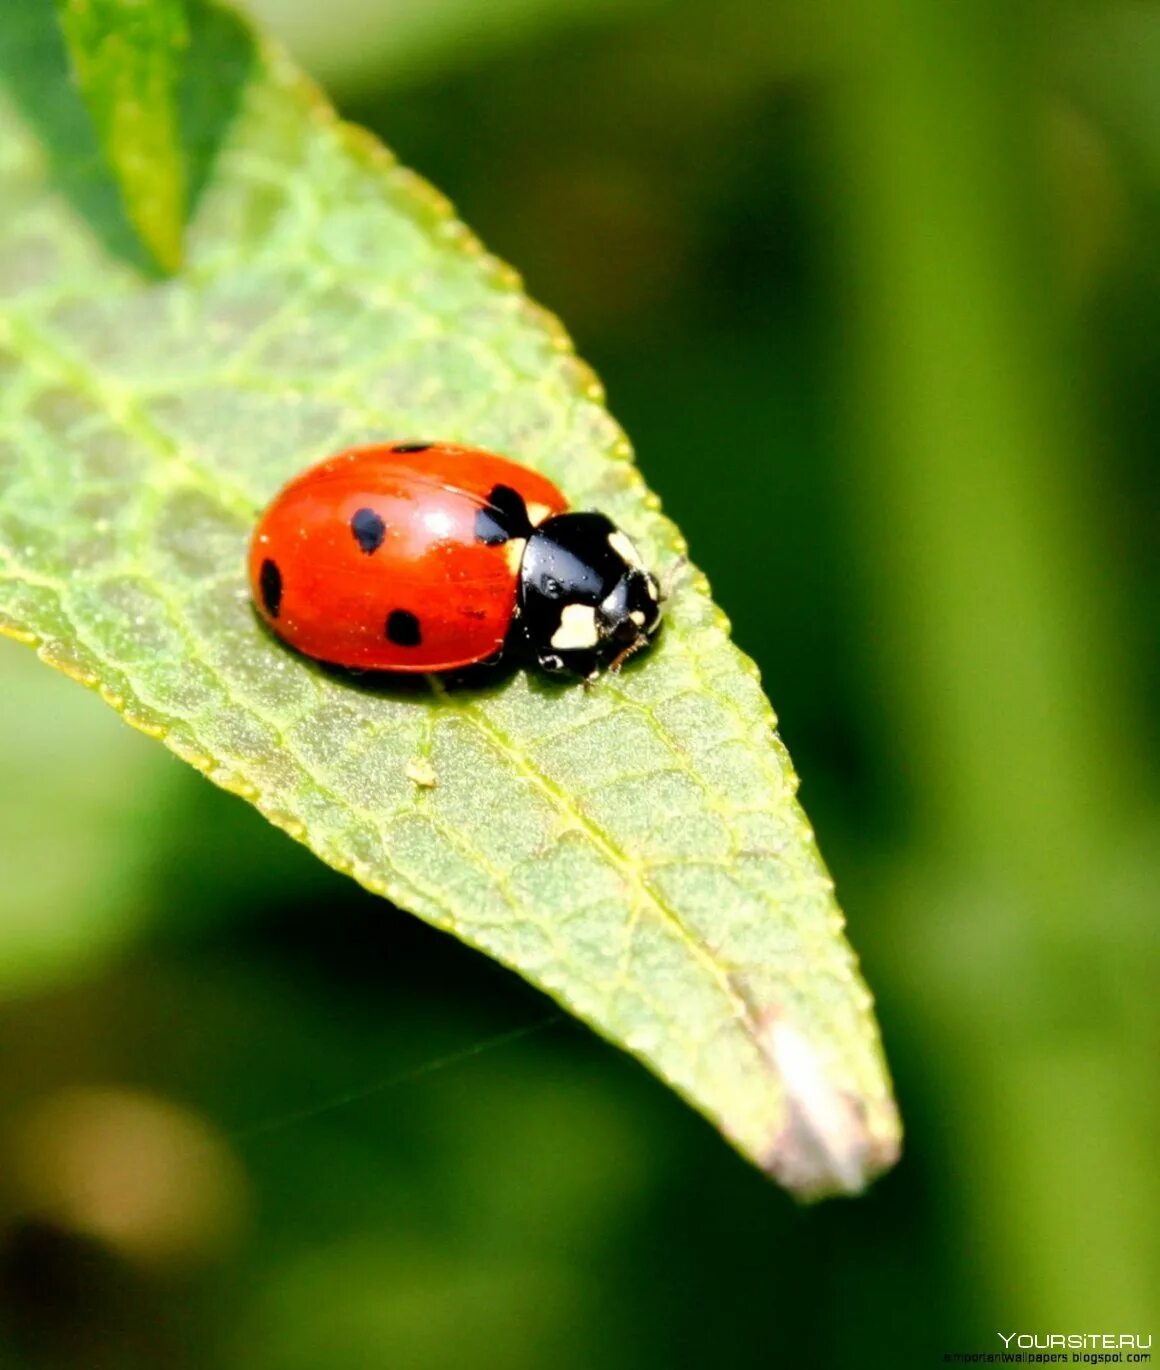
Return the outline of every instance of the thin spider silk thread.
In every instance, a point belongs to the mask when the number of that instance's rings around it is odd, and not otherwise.
[[[346,1092],[319,1103],[283,1113],[228,1134],[230,1141],[241,1143],[266,1135],[362,1101],[533,1035],[564,1021],[564,1014],[554,1014],[537,1022],[504,1032],[400,1072],[374,1084]]]

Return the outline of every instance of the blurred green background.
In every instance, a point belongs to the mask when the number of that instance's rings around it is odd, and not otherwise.
[[[760,663],[878,1004],[909,1136],[902,1164],[863,1199],[798,1210],[659,1084],[505,973],[329,871],[13,643],[0,648],[0,1366],[116,1370],[351,1370],[935,1365],[948,1350],[1002,1350],[996,1332],[1160,1332],[1157,706],[1160,483],[1154,475],[1160,384],[1160,7],[1140,0],[1030,4],[1020,0],[776,0],[260,0],[256,8],[339,102],[456,201],[464,217],[569,325],[747,649]]]

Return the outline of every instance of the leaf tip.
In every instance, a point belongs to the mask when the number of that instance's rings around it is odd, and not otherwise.
[[[883,1115],[873,1120],[863,1100],[836,1085],[826,1074],[815,1048],[784,1014],[768,1013],[759,1029],[760,1045],[780,1077],[785,1099],[785,1121],[762,1160],[763,1168],[800,1199],[811,1200],[835,1194],[858,1195],[876,1175],[894,1165],[900,1150],[898,1118],[891,1102]]]
[[[139,240],[154,263],[164,274],[177,275],[184,262],[184,233],[188,202],[184,159],[177,142],[176,132],[172,131],[161,147],[143,150],[135,147],[110,151],[110,158],[124,212]]]
[[[183,222],[181,213],[153,220],[134,213],[131,205],[125,206],[144,245],[162,272],[168,275],[177,275],[184,262]]]

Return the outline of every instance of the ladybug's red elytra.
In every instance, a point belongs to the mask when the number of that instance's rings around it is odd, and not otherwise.
[[[399,442],[348,449],[315,465],[285,485],[260,517],[251,544],[249,570],[255,605],[274,633],[305,655],[342,667],[410,673],[440,673],[495,659],[513,645],[524,648],[543,670],[593,678],[604,665],[614,670],[655,635],[661,624],[661,589],[627,536],[598,512],[571,512],[558,487],[537,472],[488,451],[446,443]]]

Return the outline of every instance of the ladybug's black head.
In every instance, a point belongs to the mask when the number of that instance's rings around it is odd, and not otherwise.
[[[527,641],[544,670],[568,671],[590,678],[604,665],[616,670],[625,658],[646,645],[661,625],[660,590],[656,578],[644,567],[632,542],[604,515],[592,512],[564,513],[548,519],[532,532],[522,559],[519,596],[521,620]]]

